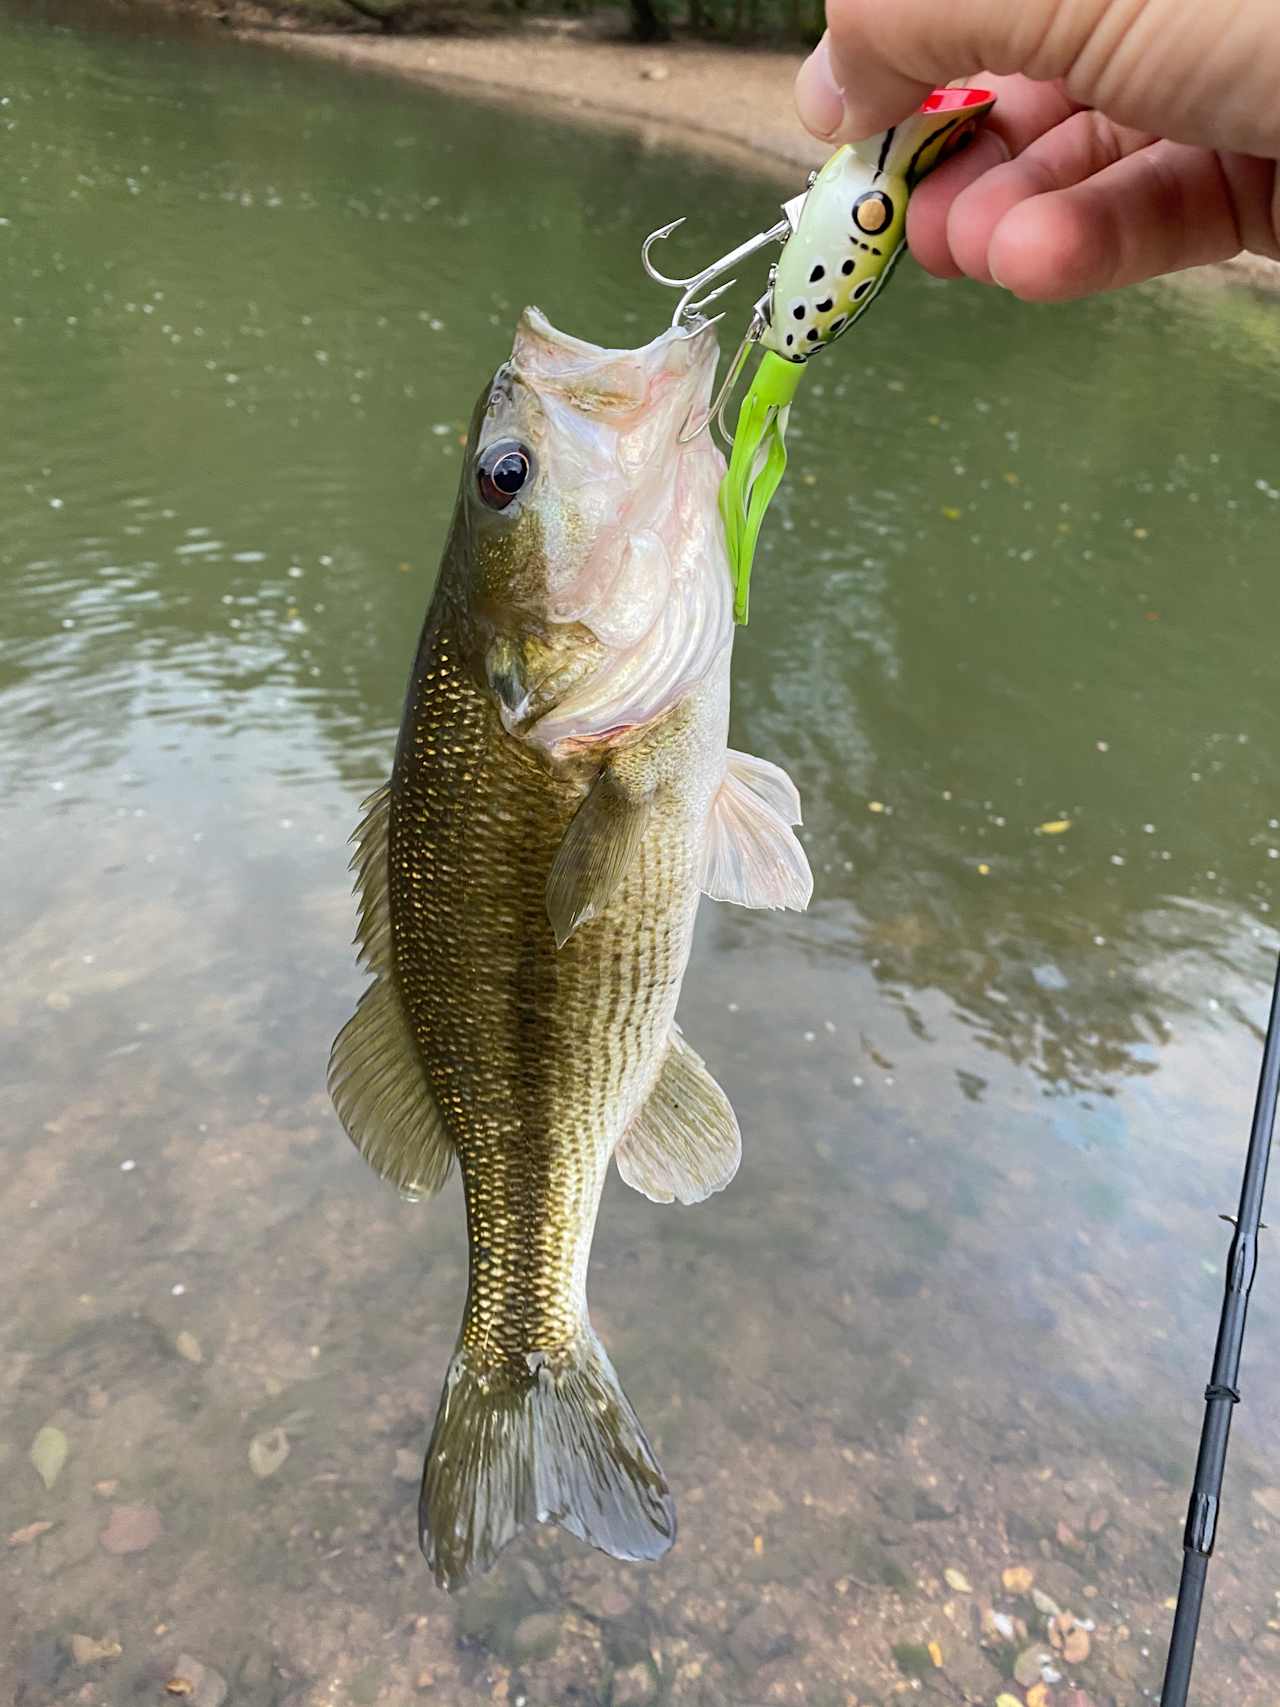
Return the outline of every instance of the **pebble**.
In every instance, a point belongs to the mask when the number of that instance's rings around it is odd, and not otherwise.
[[[1042,1681],[1042,1658],[1043,1648],[1039,1643],[1022,1650],[1015,1659],[1013,1670],[1014,1680],[1025,1688],[1031,1685]]]
[[[8,1537],[8,1546],[13,1547],[19,1547],[27,1545],[33,1542],[53,1527],[52,1521],[40,1520],[29,1524],[11,1533]]]
[[[163,1527],[159,1511],[151,1505],[118,1505],[113,1507],[107,1524],[99,1536],[100,1543],[106,1552],[119,1555],[130,1554],[146,1550],[159,1538]]]
[[[38,1431],[29,1450],[30,1461],[43,1481],[46,1491],[53,1488],[66,1462],[69,1451],[69,1443],[63,1431],[51,1425],[47,1425]]]
[[[1011,1594],[1024,1595],[1031,1591],[1034,1580],[1033,1572],[1028,1566],[1019,1566],[1006,1567],[1002,1573],[1002,1582],[1005,1589]]]
[[[578,1604],[591,1615],[603,1620],[616,1621],[625,1618],[632,1610],[632,1599],[617,1583],[606,1578],[590,1585],[577,1596]]]
[[[560,1620],[556,1615],[548,1613],[532,1613],[521,1619],[512,1633],[509,1646],[510,1655],[516,1662],[547,1658],[553,1653],[558,1645],[560,1636]]]
[[[78,1666],[86,1666],[118,1657],[123,1651],[121,1644],[117,1641],[110,1639],[97,1639],[79,1633],[71,1635],[70,1644],[73,1659]]]
[[[963,1572],[956,1567],[947,1567],[944,1572],[944,1577],[947,1584],[955,1592],[967,1594],[972,1593],[972,1585]]]
[[[265,1479],[278,1471],[288,1457],[290,1450],[288,1436],[282,1428],[277,1427],[261,1432],[251,1440],[248,1450],[248,1460],[253,1474],[260,1479]]]
[[[651,1667],[643,1663],[638,1663],[614,1674],[610,1699],[611,1707],[648,1707],[657,1700],[657,1688]]]
[[[203,1353],[199,1340],[187,1330],[183,1330],[176,1336],[175,1347],[181,1357],[193,1364],[201,1364],[204,1360]]]
[[[220,1673],[189,1654],[183,1653],[178,1656],[174,1674],[165,1685],[167,1693],[185,1698],[190,1707],[221,1707],[228,1697],[228,1682]]]
[[[762,1604],[746,1614],[735,1626],[728,1638],[728,1651],[733,1660],[744,1673],[750,1674],[766,1663],[791,1652],[797,1644],[789,1622],[780,1609],[770,1604]]]

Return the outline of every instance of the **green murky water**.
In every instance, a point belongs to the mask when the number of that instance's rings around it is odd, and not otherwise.
[[[1280,864],[1277,527],[1280,505],[1276,310],[1247,301],[1153,293],[1050,312],[904,272],[881,310],[810,378],[736,662],[735,744],[785,763],[801,786],[818,889],[802,919],[705,908],[681,1017],[741,1110],[747,1158],[732,1191],[697,1211],[661,1210],[611,1186],[597,1237],[592,1310],[677,1489],[682,1540],[659,1569],[624,1568],[542,1534],[454,1603],[432,1589],[415,1548],[416,1469],[462,1301],[461,1202],[403,1206],[376,1184],[342,1137],[321,1089],[328,1043],[357,994],[344,838],[388,765],[406,672],[457,479],[461,425],[524,300],[599,342],[645,341],[669,306],[639,272],[638,238],[684,210],[694,264],[768,218],[778,190],[688,159],[226,43],[26,13],[0,22],[0,740],[5,928],[0,1470],[0,1684],[21,1703],[154,1701],[193,1658],[223,1676],[235,1703],[767,1704],[1018,1699],[1044,1664],[1061,1707],[1137,1700],[1156,1689],[1223,1259],[1264,1019]],[[1263,1259],[1199,1674],[1204,1702],[1270,1702],[1280,1686],[1279,1279]],[[1088,1658],[1064,1660],[1008,1566],[1091,1628]],[[39,1429],[60,1429],[70,1451],[48,1490],[27,1457]]]

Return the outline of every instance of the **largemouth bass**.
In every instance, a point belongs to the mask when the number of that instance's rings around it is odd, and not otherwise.
[[[531,308],[521,318],[510,359],[485,388],[473,414],[456,510],[412,673],[393,769],[355,836],[360,951],[374,978],[332,1049],[329,1089],[348,1133],[375,1169],[411,1197],[437,1193],[457,1158],[465,1194],[470,1263],[464,1318],[428,1448],[420,1505],[420,1543],[439,1583],[450,1590],[485,1568],[526,1525],[551,1521],[620,1559],[656,1558],[673,1543],[676,1517],[665,1477],[588,1318],[584,1280],[609,1157],[626,1182],[658,1202],[695,1203],[728,1184],[740,1162],[739,1126],[724,1094],[674,1023],[700,893],[754,907],[804,907],[812,890],[794,786],[775,765],[727,750],[732,592],[716,498],[724,463],[707,433],[682,446],[678,437],[692,411],[705,409],[717,361],[713,330],[671,331],[637,351],[605,350],[560,333]]]

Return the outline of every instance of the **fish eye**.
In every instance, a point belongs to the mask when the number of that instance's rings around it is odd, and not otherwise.
[[[497,443],[482,451],[477,461],[477,478],[480,495],[485,505],[496,510],[502,510],[509,506],[532,475],[532,456],[524,446],[513,440],[505,440]]]

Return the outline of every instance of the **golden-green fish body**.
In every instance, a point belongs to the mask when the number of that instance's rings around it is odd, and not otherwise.
[[[359,831],[357,860],[363,955],[376,977],[334,1047],[330,1085],[345,1126],[372,1164],[410,1196],[437,1191],[456,1157],[466,1200],[471,1269],[463,1325],[428,1451],[421,1504],[422,1545],[441,1583],[457,1587],[532,1521],[553,1521],[621,1558],[656,1557],[672,1543],[675,1517],[664,1476],[587,1318],[585,1277],[600,1194],[611,1156],[626,1180],[656,1200],[694,1202],[727,1184],[739,1161],[739,1130],[726,1098],[674,1025],[700,892],[753,905],[805,905],[810,887],[793,787],[777,768],[727,750],[731,593],[714,498],[722,464],[707,435],[682,447],[679,430],[710,389],[715,353],[711,333],[670,333],[639,352],[603,351],[560,334],[527,310],[511,357],[477,405],[455,520],[413,672],[393,773]]]

